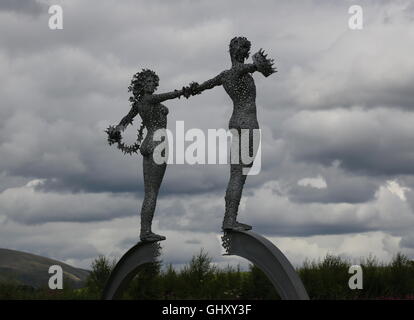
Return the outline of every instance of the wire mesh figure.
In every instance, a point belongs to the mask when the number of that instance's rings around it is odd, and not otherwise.
[[[257,150],[253,150],[253,137],[255,129],[259,129],[257,118],[256,105],[256,87],[251,73],[258,71],[267,77],[277,71],[273,67],[273,59],[268,59],[263,50],[261,49],[252,56],[253,63],[244,63],[249,56],[251,44],[245,37],[236,37],[231,40],[229,47],[229,51],[232,65],[231,68],[222,72],[215,77],[200,84],[193,83],[191,89],[192,94],[199,94],[205,90],[214,88],[216,86],[223,86],[226,92],[233,101],[233,112],[229,122],[229,129],[235,129],[239,134],[239,138],[242,129],[247,129],[249,136],[249,154],[254,160]],[[243,188],[247,177],[243,172],[243,168],[252,166],[253,162],[247,164],[242,162],[242,157],[239,156],[239,162],[230,164],[230,177],[227,188],[225,198],[225,212],[222,226],[223,230],[251,230],[251,226],[236,221]],[[240,138],[239,142],[238,151],[243,152]]]
[[[157,130],[166,128],[167,122],[168,108],[161,103],[170,99],[179,98],[184,95],[187,99],[190,95],[190,87],[184,87],[180,90],[158,94],[154,94],[159,84],[159,78],[154,71],[147,69],[143,69],[142,71],[135,74],[128,89],[132,94],[130,101],[132,105],[131,109],[127,115],[123,118],[117,126],[108,128],[106,132],[108,133],[108,142],[111,144],[118,143],[118,148],[127,153],[131,154],[139,150],[143,157],[144,195],[141,211],[141,224],[140,237],[141,241],[147,241],[151,242],[165,240],[164,236],[153,233],[151,227],[159,191],[166,169],[166,163],[158,164],[153,157],[153,153],[156,146],[162,142],[154,140],[154,134]],[[132,146],[127,146],[122,143],[122,138],[121,133],[133,120],[139,114],[142,120],[142,124],[138,134],[138,141]],[[142,142],[144,126],[147,131],[145,139]]]

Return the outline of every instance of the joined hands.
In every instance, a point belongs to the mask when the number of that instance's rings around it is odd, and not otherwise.
[[[201,93],[201,91],[199,88],[200,85],[196,82],[191,82],[189,85],[182,88],[183,93],[182,93],[184,97],[188,98],[187,99],[191,96],[196,95]]]

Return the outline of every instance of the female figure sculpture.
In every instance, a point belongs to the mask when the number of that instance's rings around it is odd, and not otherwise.
[[[129,99],[132,105],[131,109],[128,114],[124,117],[116,127],[111,126],[107,130],[109,144],[117,143],[119,148],[125,152],[130,154],[139,150],[143,157],[144,192],[145,192],[141,210],[141,224],[140,237],[141,241],[146,241],[151,242],[165,240],[164,236],[153,233],[151,229],[158,193],[166,168],[166,163],[159,164],[154,161],[153,156],[153,152],[155,148],[161,141],[157,141],[153,139],[155,132],[160,129],[165,129],[167,125],[167,120],[168,108],[162,104],[163,101],[171,99],[179,98],[184,95],[187,99],[190,95],[190,87],[184,87],[180,90],[159,94],[154,94],[159,84],[159,78],[154,71],[147,69],[143,69],[142,71],[135,74],[128,89],[133,94]],[[122,142],[121,132],[133,121],[134,117],[139,114],[142,120],[142,124],[138,136],[138,142],[132,146],[125,146]],[[144,140],[140,145],[143,135],[143,131],[144,127],[148,130]]]

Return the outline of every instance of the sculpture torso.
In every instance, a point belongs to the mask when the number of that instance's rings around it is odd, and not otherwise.
[[[141,104],[140,109],[140,115],[147,129],[147,133],[145,138],[142,143],[140,149],[141,154],[145,156],[152,154],[154,148],[162,141],[154,141],[153,136],[155,131],[159,129],[165,129],[167,125],[167,116],[169,111],[167,107],[160,103],[155,104]]]
[[[223,87],[232,100],[233,102],[233,112],[229,124],[229,128],[234,128],[238,129],[241,128],[252,129],[259,128],[257,120],[256,103],[255,101],[256,97],[256,89],[253,77],[248,73],[239,74],[238,66],[233,66],[232,68],[224,72],[222,78]]]

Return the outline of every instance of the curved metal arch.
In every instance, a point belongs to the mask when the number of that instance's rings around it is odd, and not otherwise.
[[[225,255],[238,255],[250,261],[264,272],[272,283],[282,299],[287,300],[309,300],[309,297],[303,284],[292,265],[279,249],[271,242],[267,239],[251,231],[243,231],[227,230],[222,238],[223,242],[223,246],[227,252]]]
[[[262,270],[270,280],[282,299],[289,300],[309,300],[309,297],[303,284],[293,267],[288,260],[278,248],[271,242],[267,239],[251,231],[238,231],[230,230],[225,232],[222,238],[223,242],[223,246],[226,250],[226,255],[237,255],[250,261]],[[140,242],[125,253],[122,257],[112,272],[107,282],[101,299],[110,300],[119,298],[127,285],[137,273],[142,265],[156,262],[161,250],[159,242]]]
[[[160,254],[161,245],[157,242],[139,242],[139,243],[126,252],[119,261],[112,272],[103,291],[102,299],[107,300],[117,299],[121,297],[123,291],[128,284],[137,273],[142,265],[149,263],[153,263],[157,262],[157,258]]]

